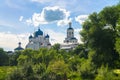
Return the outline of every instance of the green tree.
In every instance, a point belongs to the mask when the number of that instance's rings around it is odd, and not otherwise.
[[[58,43],[54,44],[52,47],[53,49],[58,51],[60,48],[60,44]]]
[[[94,80],[95,76],[96,69],[95,66],[91,60],[92,59],[86,59],[88,60],[84,60],[81,64],[82,65],[78,65],[78,70],[80,74],[80,76],[81,76],[83,80],[87,80],[92,79]]]
[[[1,48],[0,49],[0,66],[4,66],[9,64],[9,58],[6,52]]]
[[[116,67],[116,68],[120,68],[120,17],[117,23],[117,25],[115,29],[116,31],[116,36],[115,49],[119,55],[117,56],[119,57],[118,60],[115,61]]]
[[[49,73],[50,76],[51,74],[51,78],[51,80],[54,80],[54,79],[52,79],[52,78],[56,77],[55,78],[55,80],[60,80],[67,80],[67,76],[68,70],[69,72],[68,66],[69,65],[65,64],[64,60],[60,60],[56,61],[51,61],[47,69]],[[52,76],[52,74],[53,74],[53,75]]]
[[[116,51],[120,54],[120,19],[119,19],[117,24],[116,31],[116,40],[115,47]]]
[[[79,55],[80,58],[88,58],[88,50],[86,49],[84,44],[81,44],[79,45],[73,50],[72,55],[77,54],[75,55]]]
[[[7,80],[23,80],[23,76],[22,72],[19,72],[21,71],[17,69],[15,70],[8,76]]]
[[[22,52],[22,53],[17,59],[19,65],[23,65],[27,63],[32,63],[32,58],[33,60],[32,56],[34,53],[34,51],[30,49],[27,49]]]
[[[114,61],[119,58],[117,57],[118,55],[115,50],[115,37],[116,33],[115,29],[116,25],[119,15],[119,11],[117,6],[110,6],[112,7],[107,7],[102,10],[102,11],[98,13],[94,13],[89,16],[88,21],[87,19],[83,25],[83,29],[80,33],[82,37],[83,43],[84,41],[85,48],[89,50],[89,51],[94,50],[95,52],[94,57],[93,55],[92,60],[96,66],[97,65],[99,68],[102,64],[106,65],[107,63],[109,67],[113,67],[114,65]]]
[[[112,72],[114,71],[107,69],[109,68],[102,65],[98,70],[98,73],[95,79],[96,80],[119,80],[119,78]]]
[[[12,53],[14,54],[9,55],[9,65],[12,66],[16,66],[18,63],[17,58],[18,60],[18,57],[23,53],[21,51],[17,51],[17,52]]]

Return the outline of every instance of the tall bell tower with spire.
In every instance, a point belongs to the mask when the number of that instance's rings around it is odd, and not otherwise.
[[[67,36],[64,41],[64,43],[77,43],[78,41],[74,36],[74,29],[72,28],[72,24],[73,23],[69,22],[69,27],[67,29]]]
[[[71,26],[71,24],[73,23],[69,22],[69,28],[67,30],[67,38],[75,37],[74,36],[74,30]]]

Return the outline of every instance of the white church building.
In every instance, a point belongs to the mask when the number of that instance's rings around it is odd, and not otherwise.
[[[43,34],[43,30],[42,32],[39,28],[38,31],[34,32],[34,34],[29,36],[29,41],[27,45],[26,44],[26,48],[31,48],[29,49],[37,50],[41,48],[50,48],[51,46],[51,44],[49,40],[49,35],[48,34],[46,35]]]

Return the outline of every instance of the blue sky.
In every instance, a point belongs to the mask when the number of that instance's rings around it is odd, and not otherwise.
[[[109,6],[115,5],[120,1],[118,0],[0,0],[0,23],[0,47],[4,48],[6,50],[12,50],[18,46],[18,42],[21,41],[23,48],[28,42],[28,38],[30,34],[31,34],[40,27],[41,30],[46,34],[48,33],[50,36],[50,42],[53,44],[58,43],[62,43],[64,39],[66,36],[66,30],[68,26],[68,22],[72,21],[72,26],[75,30],[75,35],[79,41],[80,43],[80,39],[79,32],[82,28],[82,24],[89,14],[94,13],[92,12],[97,12],[101,11],[104,7]]]

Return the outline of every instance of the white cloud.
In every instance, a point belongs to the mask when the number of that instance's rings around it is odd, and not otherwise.
[[[79,32],[75,32],[75,36],[78,40],[79,43],[84,43],[81,41],[81,37],[79,33]]]
[[[63,43],[63,39],[64,40],[66,36],[67,35],[61,32],[57,32],[50,29],[46,29],[45,32],[49,32],[48,33],[50,36],[50,40],[51,44],[59,43]]]
[[[22,21],[23,20],[23,16],[20,16],[19,21]]]
[[[30,18],[26,20],[25,23],[27,23],[29,25],[33,24],[32,23],[32,19]]]
[[[73,30],[76,32],[80,32],[82,29],[82,28],[78,28]]]
[[[53,21],[62,20],[68,18],[70,15],[70,13],[64,9],[62,9],[56,6],[52,7],[47,7],[43,9],[43,13],[45,20],[49,22]]]
[[[20,34],[16,35],[18,34],[13,34],[9,32],[8,33],[2,32],[0,32],[0,47],[5,49],[6,50],[14,50],[17,46],[18,48],[18,42],[20,41],[22,44],[23,49],[24,48],[28,41],[28,37],[26,37],[30,34],[26,33],[24,34]]]
[[[41,14],[39,13],[34,13],[32,17],[32,24],[36,27],[40,25],[41,24],[45,24],[49,23],[45,20],[43,12]]]
[[[79,34],[82,29],[83,28],[78,28],[74,29],[75,36],[78,40],[79,43],[82,43],[80,34]]]
[[[47,24],[53,22],[58,22],[63,20],[67,21],[65,20],[68,20],[69,15],[70,17],[70,12],[65,10],[66,9],[61,9],[60,7],[56,6],[52,7],[47,7],[43,8],[43,9],[41,13],[34,13],[31,19],[31,22],[30,19],[26,20],[27,23],[32,22],[32,25],[36,26],[35,27],[40,25],[41,24]]]
[[[57,24],[59,26],[63,26],[68,25],[69,22],[72,22],[72,19],[70,18],[68,19],[66,19],[58,21]]]
[[[85,23],[84,22],[88,17],[88,15],[80,15],[76,17],[75,16],[75,20],[81,24]]]

